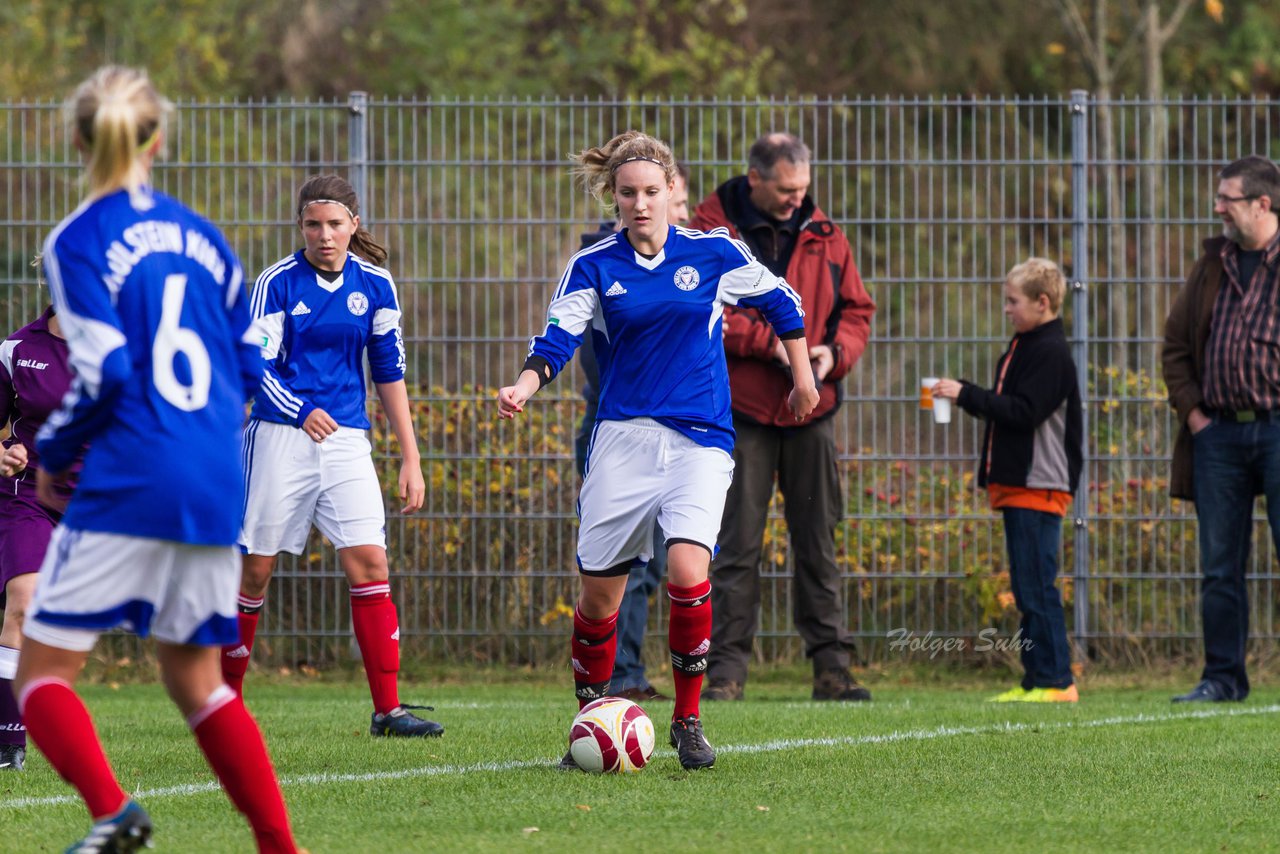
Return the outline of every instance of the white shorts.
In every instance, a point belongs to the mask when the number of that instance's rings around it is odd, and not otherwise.
[[[318,444],[296,427],[251,419],[244,432],[242,449],[246,472],[245,512],[240,539],[241,546],[250,554],[275,555],[282,551],[302,555],[312,523],[339,549],[370,544],[386,548],[384,499],[371,456],[372,449],[364,430],[342,427]]]
[[[653,527],[656,520],[668,542],[683,541],[701,545],[714,555],[725,501],[734,468],[732,456],[720,449],[701,446],[677,431],[646,417],[622,421],[605,421],[597,423],[588,455],[587,470],[578,502],[580,525],[577,558],[581,572],[607,576],[626,573],[633,564],[646,563],[652,556]]]
[[[117,534],[56,527],[38,576],[35,593],[26,613],[23,632],[26,637],[59,649],[89,651],[101,632],[120,626],[142,637],[152,634],[159,640],[177,644],[220,646],[238,641],[239,633],[236,612],[241,570],[240,554],[235,546],[203,546]]]

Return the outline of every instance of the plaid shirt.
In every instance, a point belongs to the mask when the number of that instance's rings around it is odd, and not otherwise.
[[[1224,279],[1215,301],[1205,355],[1203,393],[1206,406],[1215,409],[1240,410],[1267,410],[1280,408],[1280,233],[1276,234],[1263,251],[1262,259],[1248,282],[1241,282],[1238,244],[1228,240],[1222,251]]]

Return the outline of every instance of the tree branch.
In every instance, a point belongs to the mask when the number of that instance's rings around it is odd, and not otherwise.
[[[1124,44],[1116,54],[1114,58],[1114,67],[1118,69],[1124,65],[1130,57],[1137,49],[1138,45],[1146,31],[1147,25],[1146,15],[1141,15],[1138,23],[1130,33]],[[1157,0],[1148,0],[1153,3]]]
[[[1196,0],[1179,0],[1178,5],[1169,19],[1167,25],[1159,28],[1157,32],[1158,43],[1161,48],[1173,37],[1180,25],[1182,20]]]
[[[1077,3],[1073,0],[1053,0],[1053,4],[1057,9],[1064,24],[1081,49],[1086,55],[1087,60],[1095,70],[1095,77],[1102,64],[1102,58],[1099,52],[1104,46],[1096,46],[1089,34],[1087,25]]]

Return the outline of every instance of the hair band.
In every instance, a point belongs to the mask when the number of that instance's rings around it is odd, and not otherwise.
[[[151,135],[138,145],[138,152],[140,153],[144,152],[154,144],[159,138],[161,131],[161,126],[158,122]]]
[[[633,156],[620,161],[611,168],[611,172],[616,172],[621,166],[634,161],[645,161],[653,163],[660,166],[663,170],[665,175],[667,169],[666,165],[659,160],[646,156]]]
[[[298,214],[300,218],[303,212],[311,205],[320,204],[332,204],[341,206],[354,221],[357,215],[345,204],[339,201],[331,199],[315,199],[304,203]]]

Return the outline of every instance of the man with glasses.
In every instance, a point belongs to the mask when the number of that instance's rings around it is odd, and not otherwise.
[[[1204,241],[1204,251],[1175,300],[1166,323],[1162,358],[1165,382],[1182,425],[1173,450],[1170,495],[1196,503],[1202,572],[1201,605],[1206,660],[1200,682],[1190,692],[1173,698],[1174,702],[1218,702],[1245,699],[1250,689],[1245,667],[1249,609],[1246,582],[1255,495],[1264,494],[1273,541],[1280,552],[1280,218],[1280,168],[1266,158],[1249,155],[1222,169],[1213,211],[1223,222],[1223,235]]]

